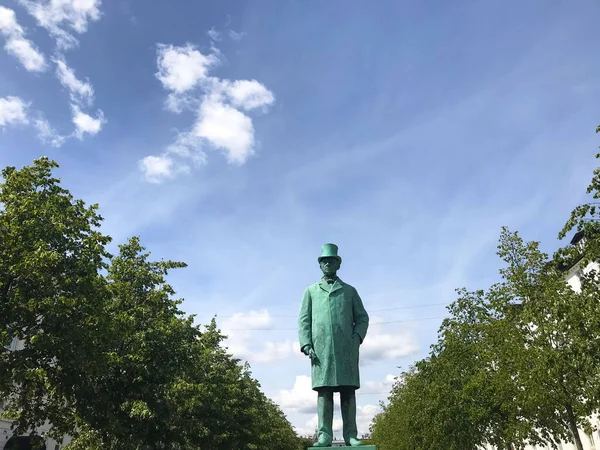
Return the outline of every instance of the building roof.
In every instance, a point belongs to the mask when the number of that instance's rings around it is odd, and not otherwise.
[[[571,245],[574,245],[578,243],[584,236],[584,231],[578,231],[573,237],[571,241],[570,242]]]

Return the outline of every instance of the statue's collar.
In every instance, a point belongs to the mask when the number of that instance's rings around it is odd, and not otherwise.
[[[324,275],[321,279],[321,281],[322,281],[329,284],[335,284],[335,282],[339,280],[339,277],[335,276],[333,278],[329,278],[325,276]]]
[[[326,280],[324,276],[319,283],[320,287],[324,290],[328,292],[332,292],[338,289],[342,288],[343,283],[341,279],[340,278],[336,276],[333,284],[329,284],[327,280]]]

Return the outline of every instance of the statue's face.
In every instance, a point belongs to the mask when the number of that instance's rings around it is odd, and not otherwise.
[[[325,257],[327,258],[322,258],[319,264],[322,271],[326,276],[334,276],[339,269],[341,264],[337,258],[329,257]]]

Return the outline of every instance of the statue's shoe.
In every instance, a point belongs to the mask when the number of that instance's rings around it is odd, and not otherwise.
[[[329,441],[325,439],[321,439],[321,438],[315,443],[314,443],[312,447],[330,447],[332,443],[332,441]]]
[[[347,446],[357,447],[358,446],[363,446],[364,444],[359,440],[355,438],[350,438],[346,443]]]

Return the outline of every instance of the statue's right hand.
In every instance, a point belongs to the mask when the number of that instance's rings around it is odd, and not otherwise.
[[[312,346],[308,345],[302,349],[302,350],[305,355],[309,356],[310,359],[316,359],[316,354],[313,349]]]

